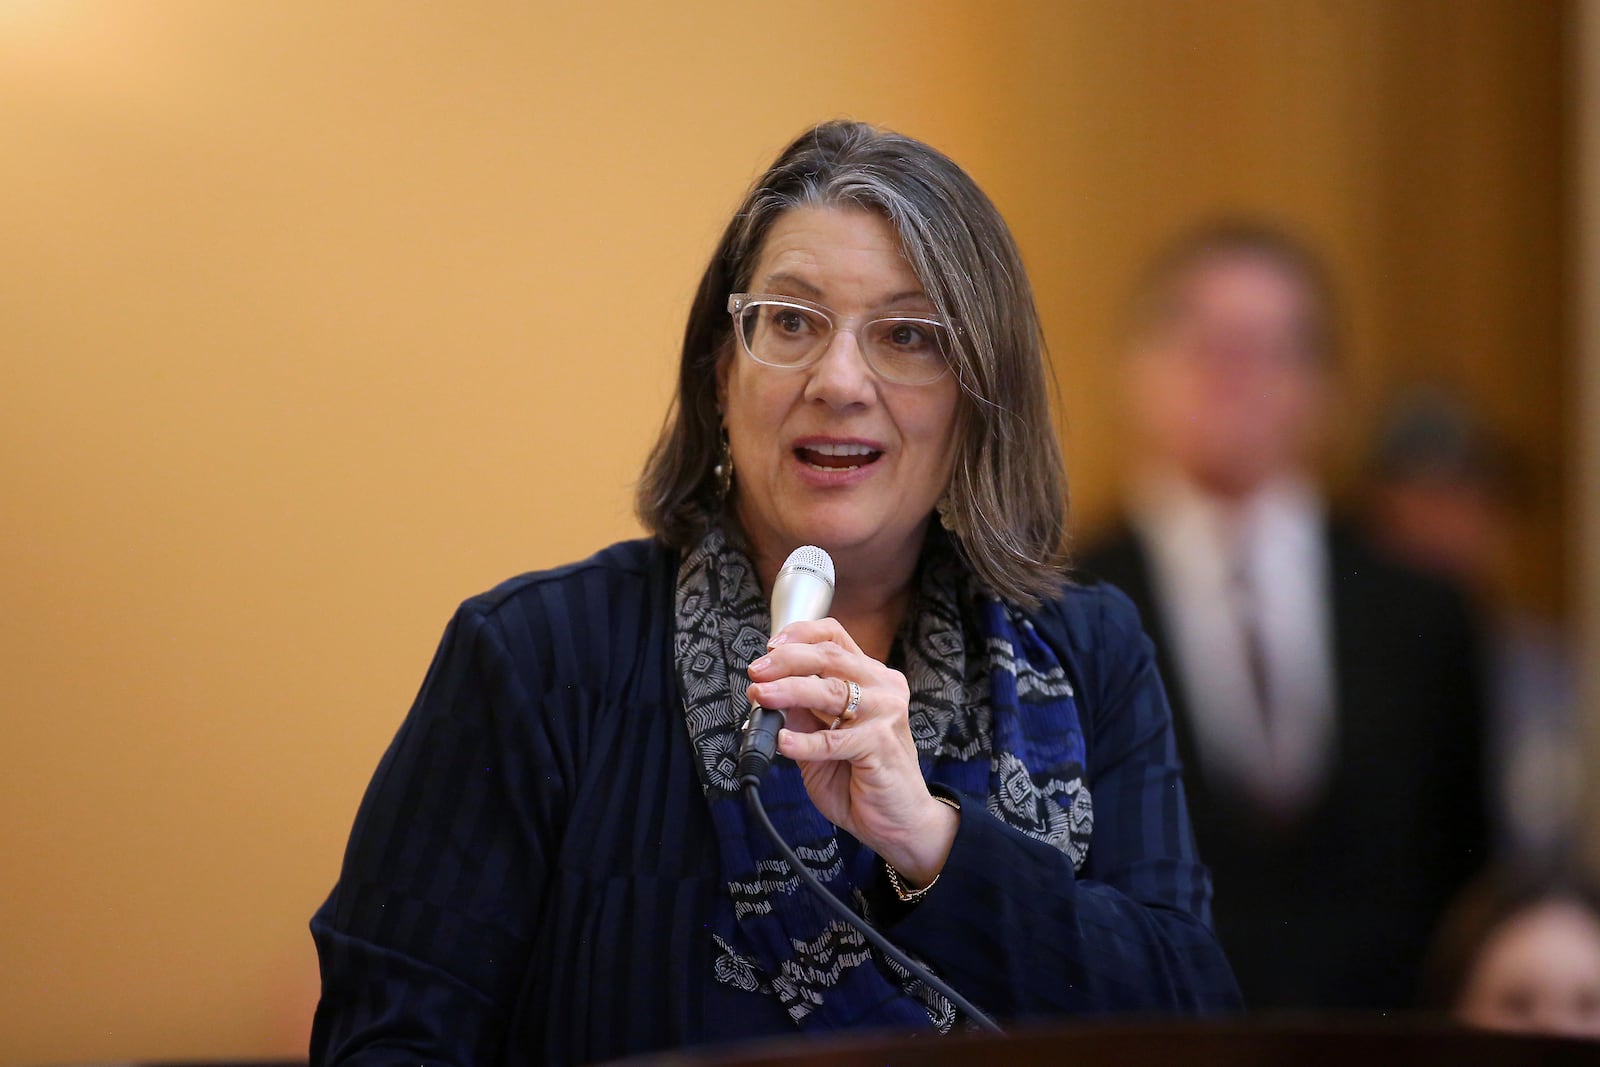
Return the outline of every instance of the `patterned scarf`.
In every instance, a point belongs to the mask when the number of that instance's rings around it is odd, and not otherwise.
[[[951,1004],[872,949],[862,936],[815,901],[758,826],[749,821],[735,776],[740,728],[748,712],[746,665],[765,652],[770,615],[751,562],[715,528],[682,560],[677,577],[675,655],[684,690],[687,724],[716,829],[728,896],[712,924],[716,978],[724,983],[776,996],[801,1030],[832,1030],[865,1025],[949,1031],[956,1018]],[[1092,814],[1091,794],[1084,782],[1085,750],[1073,690],[1055,655],[1021,613],[979,590],[940,530],[931,532],[917,574],[915,596],[898,643],[911,694],[910,723],[925,778],[969,798],[986,797],[988,810],[1013,827],[1059,848],[1080,868],[1089,848]],[[875,877],[876,855],[825,819],[809,800],[797,765],[780,756],[762,782],[762,798],[777,829],[826,886],[866,916],[863,890]]]

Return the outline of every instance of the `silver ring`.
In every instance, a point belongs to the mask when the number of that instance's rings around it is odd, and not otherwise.
[[[849,692],[849,697],[841,716],[842,720],[849,721],[855,717],[861,698],[861,688],[857,682],[846,680]]]
[[[827,729],[832,731],[838,728],[843,720],[843,716],[836,716]]]

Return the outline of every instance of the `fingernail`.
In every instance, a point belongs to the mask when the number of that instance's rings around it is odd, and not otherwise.
[[[771,664],[770,657],[763,656],[752,662],[749,666],[750,671],[758,672],[765,671]]]
[[[772,648],[782,644],[787,643],[788,639],[786,633],[781,632],[772,636],[769,640],[768,647]]]

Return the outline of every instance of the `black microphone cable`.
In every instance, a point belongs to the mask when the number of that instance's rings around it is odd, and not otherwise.
[[[961,1012],[971,1019],[980,1029],[995,1033],[1004,1033],[996,1022],[921,964],[911,959],[833,894],[795,854],[771,822],[760,798],[759,775],[741,776],[741,782],[749,810],[777,847],[793,871],[822,901],[827,907],[859,932],[876,948],[927,986],[945,997]]]

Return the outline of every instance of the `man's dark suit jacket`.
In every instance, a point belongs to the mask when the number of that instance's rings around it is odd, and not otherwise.
[[[1485,861],[1484,688],[1477,632],[1462,596],[1453,588],[1380,556],[1337,524],[1328,532],[1338,742],[1320,799],[1290,825],[1275,825],[1227,783],[1209,779],[1197,752],[1186,682],[1176,668],[1147,553],[1137,536],[1125,529],[1080,555],[1077,576],[1119,585],[1138,605],[1167,683],[1201,859],[1214,871],[1216,926],[1251,1009],[1391,1009],[1411,1006],[1432,926],[1448,899]]]

